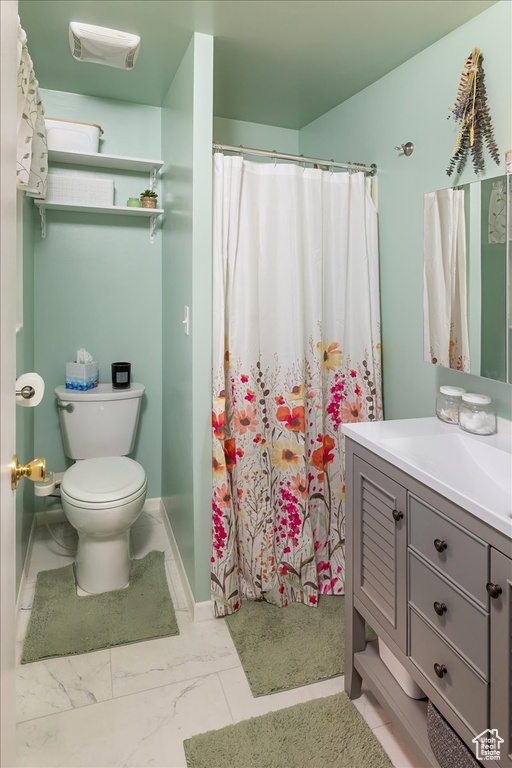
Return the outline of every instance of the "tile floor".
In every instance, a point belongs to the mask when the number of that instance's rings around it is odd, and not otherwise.
[[[312,699],[327,696],[343,690],[343,677],[265,697],[253,698],[225,623],[221,619],[192,623],[163,522],[157,513],[143,513],[132,530],[133,557],[142,557],[153,548],[165,551],[167,575],[181,635],[71,657],[54,659],[18,666],[17,690],[18,744],[18,767],[106,768],[112,766],[182,768],[186,766],[182,742],[189,736]],[[371,694],[367,691],[355,703],[397,768],[422,768],[416,757],[411,753]],[[23,601],[30,603],[38,571],[68,564],[73,558],[50,540],[45,527],[37,529]],[[70,546],[75,542],[73,529],[66,523],[54,525],[54,533]],[[30,612],[22,609],[18,624],[18,662]]]

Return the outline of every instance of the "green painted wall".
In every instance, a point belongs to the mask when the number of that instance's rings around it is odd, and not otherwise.
[[[247,147],[259,149],[273,150],[288,154],[298,154],[299,146],[299,131],[292,129],[283,128],[256,123],[235,120],[219,117],[214,117],[213,126],[213,132],[214,142],[237,146],[241,145]],[[256,156],[247,156],[248,160],[254,161],[263,160]]]
[[[22,246],[19,251],[22,258],[22,293],[23,315],[18,317],[18,321],[23,326],[16,334],[16,358],[17,376],[34,370],[34,264],[32,210],[34,206],[32,199],[23,195],[22,203],[23,207]],[[16,496],[16,561],[17,589],[19,587],[28,545],[34,510],[34,492],[33,483],[23,482],[18,485]],[[21,462],[26,463],[36,457],[34,451],[34,422],[35,408],[16,407],[16,450]]]
[[[49,211],[47,215],[47,238],[41,239],[37,211],[34,215],[34,256],[35,278],[34,303],[35,340],[35,369],[46,379],[46,394],[35,414],[35,453],[46,457],[49,469],[62,472],[69,464],[63,452],[58,416],[53,389],[64,382],[66,362],[73,360],[77,349],[84,346],[98,362],[100,383],[111,381],[111,361],[131,360],[133,379],[146,385],[135,449],[132,456],[144,466],[148,479],[148,497],[160,497],[161,479],[161,379],[162,375],[161,316],[161,231],[156,234],[154,246],[149,244],[149,221],[115,216]],[[160,108],[151,107],[41,89],[41,93],[47,116],[99,123],[105,131],[100,150],[106,153],[159,159],[161,148]],[[136,196],[150,184],[148,175],[109,171],[96,172],[81,168],[80,172],[94,177],[115,178],[115,203],[123,205],[129,196]],[[69,173],[69,166],[59,171]]]
[[[164,223],[162,266],[162,358],[163,366],[162,389],[162,498],[176,538],[192,590],[197,601],[210,599],[209,572],[211,541],[211,201],[211,167],[213,68],[213,37],[196,33],[193,38],[164,100],[162,111],[162,153],[165,164],[162,187],[164,206],[167,212]],[[190,307],[191,333],[185,336],[182,323],[185,305]]]
[[[422,210],[424,193],[450,184],[445,171],[454,146],[458,125],[445,119],[455,99],[465,58],[476,44],[483,52],[489,105],[502,158],[501,171],[504,167],[504,152],[509,149],[512,132],[511,94],[512,90],[511,41],[512,3],[502,0],[366,89],[301,130],[299,138],[300,153],[322,157],[378,164],[381,301],[385,415],[391,419],[433,415],[436,389],[442,384],[453,384],[491,395],[500,414],[508,418],[512,416],[511,386],[423,363],[422,344],[423,261],[422,250]],[[393,147],[410,140],[416,147],[410,158],[399,154]],[[469,160],[460,183],[476,180]],[[487,158],[487,176],[496,176],[501,170]]]

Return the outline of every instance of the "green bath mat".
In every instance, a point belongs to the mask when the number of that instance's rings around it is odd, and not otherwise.
[[[240,611],[225,618],[252,692],[254,696],[261,696],[325,680],[344,674],[345,629],[343,596],[320,596],[318,606],[313,608],[294,602],[284,609],[261,601],[244,601]],[[376,635],[367,626],[367,639],[375,639]]]
[[[378,741],[363,718],[346,695],[342,693],[300,704],[232,725],[216,731],[212,731],[192,737],[184,742],[188,768],[392,768],[392,764]]]
[[[179,634],[175,613],[167,584],[163,551],[152,551],[142,559],[133,561],[129,588],[93,595],[77,596],[73,564],[54,570],[43,571],[38,574],[33,606],[24,645],[21,664],[48,658],[78,654],[159,637]]]

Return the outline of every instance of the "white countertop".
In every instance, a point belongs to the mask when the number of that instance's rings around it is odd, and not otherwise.
[[[512,422],[498,418],[498,433],[491,436],[477,436],[464,432],[456,425],[447,424],[434,417],[426,418],[342,424],[344,434],[429,487],[435,490],[512,539]]]

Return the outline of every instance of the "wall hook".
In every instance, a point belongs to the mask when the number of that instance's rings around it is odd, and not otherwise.
[[[414,149],[414,145],[412,142],[408,142],[395,147],[394,149],[406,155],[406,156],[410,156],[413,153]]]

